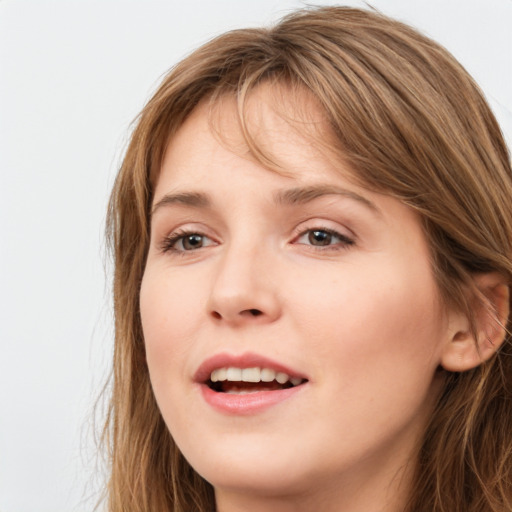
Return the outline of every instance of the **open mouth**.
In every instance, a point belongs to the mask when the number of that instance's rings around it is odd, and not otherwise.
[[[248,368],[226,367],[216,369],[211,372],[210,377],[206,382],[206,385],[215,392],[241,395],[266,391],[274,391],[292,388],[304,384],[308,380],[298,377],[291,376],[283,372],[278,372],[269,368],[252,367]]]

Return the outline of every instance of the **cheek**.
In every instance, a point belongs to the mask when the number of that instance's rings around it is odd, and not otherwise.
[[[438,353],[443,334],[443,323],[437,303],[437,290],[428,265],[408,266],[410,271],[404,272],[408,265],[398,260],[391,264],[386,261],[379,265],[348,266],[336,273],[336,279],[332,275],[316,276],[316,280],[303,284],[302,288],[311,291],[302,295],[306,300],[297,307],[301,321],[300,330],[309,333],[305,341],[320,361],[332,361],[343,366],[343,374],[348,382],[359,381],[361,376],[369,377],[372,382],[375,376],[391,376],[398,371],[413,377],[419,373],[427,380],[437,366]],[[298,289],[290,295],[292,301],[301,295]],[[317,284],[323,281],[323,287]]]
[[[307,305],[303,303],[297,326],[302,341],[301,352],[307,353],[315,370],[314,381],[323,390],[316,405],[318,429],[331,447],[340,446],[337,456],[341,452],[354,453],[351,447],[360,447],[362,437],[368,450],[377,443],[386,441],[406,426],[415,425],[416,433],[430,412],[437,392],[434,377],[438,362],[443,330],[443,325],[436,302],[436,288],[429,272],[413,281],[396,265],[386,267],[386,279],[382,279],[383,267],[373,272],[368,267],[361,273],[352,268],[339,279],[333,280],[320,291],[307,294]],[[340,444],[340,431],[345,441]]]
[[[150,267],[145,273],[141,284],[140,299],[140,311],[148,364],[152,381],[154,385],[162,379],[168,379],[169,371],[175,368],[181,368],[180,363],[186,353],[194,326],[198,325],[197,311],[199,304],[198,297],[191,286],[187,286],[169,272],[159,272]],[[159,391],[155,387],[155,392]]]
[[[140,294],[140,309],[147,361],[151,383],[158,406],[169,429],[175,434],[171,428],[183,424],[183,418],[177,417],[176,413],[184,408],[194,417],[194,413],[190,406],[190,389],[183,390],[183,386],[175,384],[189,381],[191,370],[188,363],[196,348],[193,341],[200,321],[198,314],[200,301],[195,288],[166,269],[162,271],[157,268],[149,267],[143,277]]]
[[[204,280],[202,276],[196,273],[190,275],[185,272],[167,267],[161,263],[148,266],[142,280],[140,295],[140,305],[143,328],[145,333],[151,334],[148,339],[159,338],[159,334],[179,339],[187,329],[196,326],[199,320],[198,313],[204,309],[205,299],[201,284]],[[182,333],[174,337],[174,333]]]

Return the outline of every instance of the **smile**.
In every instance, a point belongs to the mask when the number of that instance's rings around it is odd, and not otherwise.
[[[266,409],[271,406],[287,400],[306,387],[309,380],[302,374],[266,357],[250,353],[246,353],[242,355],[218,354],[203,362],[194,376],[194,380],[198,384],[204,398],[208,404],[224,413],[242,415],[253,414]]]
[[[276,371],[270,368],[261,367],[241,368],[231,366],[217,369],[212,371],[207,385],[214,391],[235,394],[244,394],[285,389],[302,384],[306,380],[299,377],[290,377],[287,373]]]

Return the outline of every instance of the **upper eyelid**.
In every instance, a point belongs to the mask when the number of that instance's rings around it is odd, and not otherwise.
[[[201,229],[177,228],[169,233],[168,238],[172,237],[183,238],[188,237],[186,236],[196,235],[213,240],[215,240],[216,237],[210,233],[207,232],[207,230]]]
[[[318,230],[324,230],[329,232],[336,233],[347,238],[349,238],[355,241],[357,237],[356,233],[349,227],[337,221],[319,218],[313,218],[301,222],[294,228],[293,232],[295,236],[299,236],[309,231]]]
[[[217,238],[215,230],[207,227],[201,222],[197,222],[190,220],[189,220],[175,224],[173,223],[172,227],[168,227],[168,225],[154,226],[153,228],[155,239],[159,238],[164,239],[169,238],[176,234],[197,234],[211,238]]]
[[[339,239],[343,245],[355,245],[356,241],[354,237],[346,235],[337,230],[325,228],[314,228],[306,229],[292,239],[296,242],[301,238],[306,235],[310,232],[315,231],[322,231],[327,233]],[[326,249],[330,247],[333,248],[336,244],[325,246],[316,246],[319,247],[323,247]]]
[[[303,235],[313,231],[321,231],[325,232],[342,237],[347,238],[352,238],[352,236],[347,235],[342,232],[341,231],[341,230],[330,228],[323,226],[317,226],[309,228],[308,228],[300,230],[300,231],[297,236],[303,236]]]

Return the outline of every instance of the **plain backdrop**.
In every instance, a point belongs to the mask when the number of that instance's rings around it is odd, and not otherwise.
[[[96,466],[92,406],[107,375],[112,351],[112,330],[107,259],[104,252],[103,227],[108,195],[128,137],[130,124],[167,70],[195,47],[225,30],[270,23],[304,2],[289,0],[53,0],[0,0],[0,437],[0,512],[69,512],[93,510],[102,476]],[[417,27],[450,49],[482,86],[511,144],[512,136],[512,0],[372,0],[371,5]],[[353,1],[344,5],[364,6],[362,2]]]

